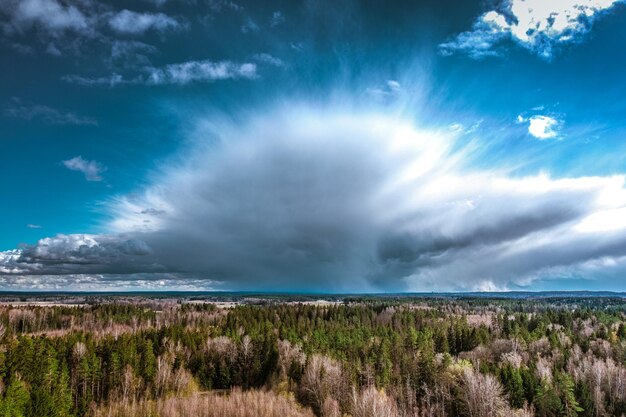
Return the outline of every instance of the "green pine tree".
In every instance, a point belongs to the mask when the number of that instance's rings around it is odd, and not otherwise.
[[[6,394],[0,406],[0,417],[24,417],[26,414],[26,409],[30,400],[30,396],[26,384],[17,376],[13,376],[8,386],[6,392]]]
[[[570,417],[574,417],[578,416],[578,413],[584,411],[577,401],[574,391],[575,385],[572,377],[564,373],[560,373],[555,376],[557,388],[560,392],[561,400],[563,404],[563,416]]]

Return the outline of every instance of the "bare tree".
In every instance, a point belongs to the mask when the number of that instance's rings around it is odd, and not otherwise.
[[[141,384],[140,378],[136,377],[132,368],[130,365],[127,365],[124,372],[122,381],[121,390],[121,399],[124,404],[128,404],[131,399],[134,400],[140,388]]]
[[[297,345],[292,345],[289,341],[285,340],[278,340],[278,347],[279,357],[278,362],[279,372],[283,375],[287,375],[292,364],[304,365],[306,358],[306,356],[302,350],[301,346]]]
[[[172,375],[172,370],[170,366],[169,361],[163,356],[159,356],[157,359],[157,367],[155,381],[155,388],[158,397],[166,393],[171,381]]]
[[[322,417],[341,417],[341,413],[338,401],[330,397],[327,397],[324,402],[322,409]]]
[[[337,361],[322,355],[314,355],[310,357],[301,380],[300,387],[303,399],[320,413],[323,408],[324,403],[329,396],[339,401],[345,398],[345,384],[343,378],[341,366]]]
[[[503,391],[499,382],[491,375],[484,375],[472,368],[466,368],[462,375],[462,395],[469,417],[503,417],[510,413],[510,409],[503,395]]]
[[[361,391],[360,393],[353,389],[352,400],[352,417],[400,417],[396,403],[386,395],[383,391],[379,391],[373,386],[369,386]]]

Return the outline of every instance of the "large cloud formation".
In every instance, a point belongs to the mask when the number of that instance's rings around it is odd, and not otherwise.
[[[499,54],[497,47],[502,40],[508,38],[512,39],[522,46],[547,59],[552,58],[555,47],[563,44],[579,42],[589,31],[595,19],[612,8],[623,0],[505,0],[496,3],[496,8],[485,13],[476,19],[471,31],[463,32],[454,39],[440,45],[440,50],[445,56],[457,51],[466,53],[471,57],[478,59]]]
[[[542,278],[611,276],[622,268],[626,254],[626,221],[621,221],[626,201],[623,176],[551,179],[547,174],[519,177],[473,164],[473,147],[463,146],[450,131],[424,131],[397,117],[332,109],[291,109],[275,112],[245,123],[203,123],[194,148],[155,177],[153,185],[139,193],[118,198],[109,205],[113,217],[106,236],[67,235],[41,240],[37,245],[0,254],[0,271],[5,277],[30,275],[93,274],[109,274],[117,280],[124,274],[142,274],[142,280],[162,282],[169,286],[190,286],[239,289],[364,291],[435,290],[486,290],[518,288]],[[99,275],[98,282],[106,282],[107,275]]]

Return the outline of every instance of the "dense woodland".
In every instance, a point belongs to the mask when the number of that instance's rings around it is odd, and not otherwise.
[[[315,305],[273,300],[224,308],[213,304],[141,299],[116,299],[80,306],[0,306],[0,417],[127,416],[258,416],[389,417],[412,416],[626,416],[626,302],[617,298],[492,299],[482,298],[370,298],[348,298],[339,303]]]

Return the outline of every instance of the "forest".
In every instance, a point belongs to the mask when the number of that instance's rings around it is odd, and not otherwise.
[[[129,297],[93,297],[80,304],[36,304],[3,302],[0,306],[0,417],[227,417],[307,417],[582,416],[626,416],[626,301],[619,297],[553,297],[529,298],[454,296],[350,297],[320,302],[277,297],[242,299],[227,303],[169,298]]]

